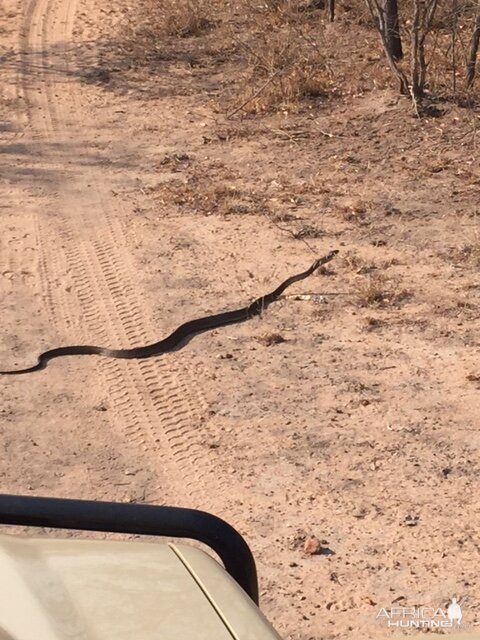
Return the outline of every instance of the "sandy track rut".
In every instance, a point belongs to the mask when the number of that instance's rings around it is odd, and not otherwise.
[[[94,123],[89,122],[82,108],[72,51],[71,38],[77,1],[73,0],[30,0],[25,9],[21,38],[20,91],[26,99],[29,135],[39,146],[44,165],[55,174],[56,196],[47,216],[39,215],[36,221],[36,235],[43,302],[50,319],[70,343],[87,343],[115,347],[139,346],[159,339],[159,329],[148,322],[149,312],[136,285],[136,274],[128,253],[124,229],[113,214],[107,177],[99,169],[81,161],[89,154],[88,139],[94,137]],[[211,485],[213,464],[200,443],[202,401],[191,372],[176,365],[174,355],[158,359],[139,361],[123,361],[100,359],[95,364],[113,408],[112,424],[121,425],[125,435],[125,446],[138,450],[139,463],[158,470],[158,486],[148,487],[145,494],[148,501],[171,501],[208,506],[208,495],[220,487]]]

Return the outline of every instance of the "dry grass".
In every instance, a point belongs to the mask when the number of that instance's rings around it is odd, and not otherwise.
[[[459,249],[453,252],[452,258],[455,263],[460,264],[464,264],[474,269],[480,269],[480,241],[477,242],[466,244]]]
[[[377,274],[359,280],[356,287],[357,301],[359,305],[363,307],[378,306],[382,305],[389,301],[390,296],[390,292],[387,287],[385,278]]]
[[[241,110],[247,114],[254,114],[272,110],[294,111],[303,99],[327,97],[328,87],[322,65],[314,56],[306,56],[300,52],[299,44],[284,45],[280,40],[271,47],[267,42],[258,46],[257,50],[261,63],[250,60],[248,71],[245,75],[244,86],[239,89],[235,100],[243,105]]]
[[[249,188],[244,188],[236,184],[224,182],[212,184],[211,179],[197,175],[190,175],[186,181],[176,180],[155,187],[153,194],[154,199],[161,204],[170,207],[174,205],[177,209],[206,215],[212,215],[247,214],[256,212],[260,208],[268,208],[264,194]]]
[[[476,209],[468,215],[468,218],[460,223],[465,229],[461,242],[456,246],[445,252],[443,252],[442,257],[453,264],[475,270],[480,269],[480,231],[478,210]]]
[[[387,278],[381,274],[372,274],[358,281],[355,288],[356,292],[357,304],[362,307],[377,307],[396,306],[412,298],[412,293]]]
[[[143,54],[150,55],[157,53],[161,55],[164,51],[164,43],[161,38],[166,36],[183,38],[201,35],[213,27],[215,23],[215,6],[210,0],[163,0],[159,2],[155,0],[140,0],[136,5],[135,10],[128,13],[124,22],[122,35],[125,45],[139,56]]]
[[[318,238],[325,235],[325,231],[321,228],[314,225],[307,224],[303,226],[297,231],[293,233],[293,237],[296,239],[314,238]]]
[[[383,320],[373,317],[369,316],[364,319],[365,327],[365,331],[370,332],[382,329],[386,326],[386,322]]]
[[[342,212],[344,219],[348,222],[359,226],[363,226],[369,223],[369,214],[373,208],[373,203],[360,198],[357,198],[349,203],[344,205]]]
[[[314,20],[312,14],[302,11],[306,3],[295,2],[291,0],[277,1],[270,0],[264,5],[255,4],[249,0],[244,0],[236,5],[237,12],[254,17],[248,28],[239,35],[232,32],[232,38],[237,44],[238,52],[243,58],[245,70],[242,81],[237,84],[234,100],[242,106],[241,111],[245,113],[257,113],[273,109],[291,110],[305,98],[320,98],[328,94],[328,76],[323,47],[322,25],[319,20]]]
[[[343,262],[349,269],[353,271],[358,275],[362,275],[369,274],[377,270],[378,266],[374,262],[367,260],[355,253],[346,252],[343,257]]]
[[[244,113],[257,113],[273,109],[292,109],[302,100],[322,97],[328,94],[328,75],[322,50],[322,28],[316,11],[305,11],[306,3],[298,0],[268,0],[265,5],[251,0],[235,0],[231,3],[225,3],[220,0],[141,0],[125,17],[120,36],[121,47],[139,62],[155,57],[168,57],[176,47],[180,51],[180,39],[203,38],[197,48],[216,64],[240,63],[242,71],[228,78],[229,95],[222,97],[222,107]]]
[[[286,342],[286,340],[281,334],[274,332],[268,332],[261,335],[256,338],[259,343],[265,346],[271,346],[275,344],[278,344]]]

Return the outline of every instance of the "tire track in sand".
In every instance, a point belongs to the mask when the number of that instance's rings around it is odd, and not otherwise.
[[[78,98],[78,90],[71,65],[71,38],[76,4],[75,0],[32,0],[27,5],[24,24],[23,90],[30,105],[29,117],[34,136],[41,141],[46,162],[64,174],[59,190],[58,209],[49,221],[39,220],[40,261],[46,307],[59,325],[71,324],[79,340],[114,346],[136,346],[158,340],[158,330],[144,319],[149,313],[134,285],[135,273],[126,250],[122,227],[112,215],[108,185],[98,166],[97,171],[77,160],[88,157],[90,147],[83,141],[88,135]],[[184,490],[184,499],[197,501],[205,506],[206,497],[219,488],[212,486],[213,464],[199,441],[200,418],[195,383],[190,373],[176,365],[174,355],[138,362],[100,359],[96,362],[114,409],[114,421],[121,424],[129,446],[141,450],[143,462],[162,470],[159,486],[149,488],[147,500],[164,499],[171,491],[178,497],[180,485]],[[66,282],[53,283],[56,265],[52,256],[62,254],[73,287],[67,295]],[[76,120],[78,129],[71,126]]]

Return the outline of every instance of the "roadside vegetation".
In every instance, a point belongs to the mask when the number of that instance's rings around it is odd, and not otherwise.
[[[475,0],[351,0],[347,2],[331,0],[234,0],[230,2],[215,0],[141,0],[132,11],[126,12],[121,34],[122,46],[140,61],[188,52],[194,65],[199,56],[207,57],[210,64],[224,64],[226,93],[221,96],[220,104],[229,115],[260,113],[268,110],[295,109],[301,103],[327,99],[346,92],[359,92],[392,84],[411,101],[416,115],[433,115],[433,102],[446,100],[473,107],[479,100],[477,59],[480,40],[480,2]]]

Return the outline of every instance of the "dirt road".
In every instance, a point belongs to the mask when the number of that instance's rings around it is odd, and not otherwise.
[[[465,160],[465,151],[450,149],[450,167],[437,183],[438,173],[413,179],[408,167],[393,175],[361,135],[377,126],[371,110],[399,118],[389,95],[366,97],[350,110],[351,127],[359,126],[360,138],[349,142],[349,154],[369,153],[377,168],[357,182],[361,164],[345,160],[342,183],[338,178],[344,136],[331,137],[302,155],[289,138],[272,140],[265,131],[225,142],[225,123],[207,98],[180,88],[197,81],[190,69],[177,62],[153,80],[102,69],[98,43],[118,18],[117,10],[91,0],[5,0],[1,14],[2,44],[0,275],[0,369],[33,365],[39,352],[57,345],[83,343],[125,348],[155,342],[188,319],[241,306],[312,263],[313,253],[284,229],[290,221],[322,227],[310,243],[317,255],[338,247],[343,254],[328,270],[295,288],[323,296],[278,302],[260,320],[199,336],[184,351],[140,362],[88,357],[58,359],[40,373],[1,380],[2,491],[200,507],[224,517],[245,534],[258,560],[263,608],[286,639],[370,637],[388,633],[375,619],[379,609],[395,603],[443,606],[454,596],[466,596],[465,618],[478,623],[478,377],[478,283],[473,269],[444,257],[478,221],[467,214],[474,195],[457,171]],[[404,213],[397,220],[391,211],[367,230],[350,225],[362,215],[351,193],[393,198]],[[278,207],[294,212],[276,224],[259,209],[242,214],[242,207],[257,187]],[[290,191],[306,194],[313,159],[322,178],[324,213],[305,196],[286,197],[286,174]],[[358,279],[376,269],[393,276],[376,307],[372,281],[358,285]],[[188,209],[188,194],[171,198],[180,178],[185,189],[197,179],[201,212]],[[231,205],[226,214],[204,204],[203,195],[218,203],[220,183]],[[446,215],[453,186],[464,196],[457,217]],[[324,553],[312,556],[302,551],[306,537],[321,539]],[[346,113],[339,107],[319,129],[341,128]],[[407,164],[426,152],[403,141]],[[142,94],[153,82],[161,87],[155,99]],[[435,136],[435,123],[425,123],[427,143]]]

